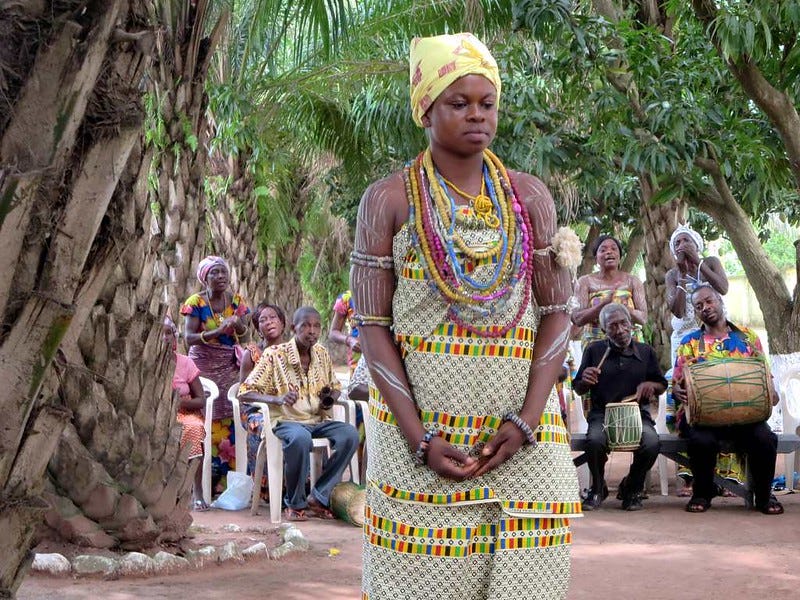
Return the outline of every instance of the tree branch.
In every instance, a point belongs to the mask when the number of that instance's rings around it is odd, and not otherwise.
[[[725,58],[719,38],[714,32],[713,24],[719,14],[714,0],[691,0],[697,18],[706,26],[712,42],[734,76],[739,82],[745,92],[769,118],[781,136],[798,188],[800,188],[800,118],[792,100],[788,95],[775,88],[764,76],[761,71],[753,62],[751,57],[745,54]]]
[[[712,159],[696,159],[695,163],[712,177],[713,184],[698,194],[689,198],[689,202],[696,208],[706,213],[717,221],[726,232],[743,266],[748,279],[761,307],[770,307],[776,318],[765,319],[771,352],[776,353],[784,353],[791,352],[793,348],[790,320],[792,315],[792,299],[780,272],[765,251],[753,228],[747,215],[737,202],[718,164]]]

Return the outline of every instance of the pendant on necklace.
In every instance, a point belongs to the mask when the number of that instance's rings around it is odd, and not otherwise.
[[[500,220],[493,212],[493,206],[491,198],[490,198],[484,194],[479,194],[473,198],[471,202],[477,218],[481,220],[489,227],[495,229],[500,226]]]

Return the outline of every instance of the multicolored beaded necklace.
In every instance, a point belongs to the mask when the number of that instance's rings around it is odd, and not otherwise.
[[[470,247],[456,230],[459,210],[448,190],[447,181],[437,172],[429,148],[405,168],[406,193],[410,200],[410,220],[413,224],[412,240],[427,278],[448,304],[448,319],[479,337],[501,337],[518,324],[529,304],[531,295],[533,242],[528,212],[522,205],[505,168],[499,159],[488,150],[484,151],[482,192],[478,197],[482,203],[479,221],[498,232],[500,240],[490,248],[478,250]],[[517,283],[524,278],[524,296],[515,316],[503,326],[477,327],[464,318],[465,313],[470,313],[470,317],[488,317],[504,309]],[[459,252],[472,261],[490,260],[497,264],[489,280],[481,283],[469,276],[458,256]],[[459,195],[470,197],[458,191]]]

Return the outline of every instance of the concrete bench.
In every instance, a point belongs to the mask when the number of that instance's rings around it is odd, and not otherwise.
[[[659,434],[660,446],[659,450],[660,454],[682,466],[689,467],[689,460],[687,454],[688,449],[686,440],[673,434]],[[748,484],[741,484],[722,478],[715,474],[715,483],[724,488],[743,498],[747,507],[752,506],[753,500]],[[587,459],[585,452],[586,448],[586,434],[582,433],[571,434],[571,448],[573,452],[582,452],[574,458],[573,462],[576,467],[586,463]],[[779,434],[777,453],[782,454],[788,454],[800,449],[800,436],[793,434]],[[733,444],[723,442],[721,450],[725,452],[734,452]]]

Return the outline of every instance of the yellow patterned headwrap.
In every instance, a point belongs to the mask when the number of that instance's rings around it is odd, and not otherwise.
[[[410,48],[410,89],[413,118],[416,124],[422,128],[422,117],[441,93],[456,80],[464,76],[472,74],[482,75],[492,82],[497,91],[497,103],[499,104],[501,84],[497,63],[484,44],[469,32],[455,34],[413,39]]]

